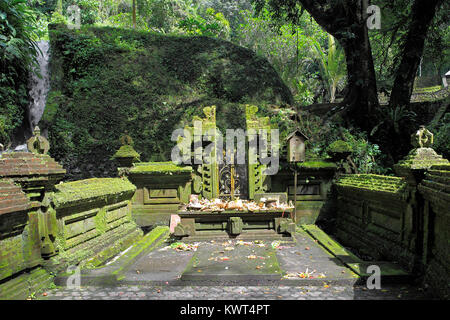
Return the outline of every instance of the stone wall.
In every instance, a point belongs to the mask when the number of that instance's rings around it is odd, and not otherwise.
[[[21,153],[3,153],[0,158],[0,299],[25,299],[41,288],[48,287],[52,282],[53,274],[64,270],[69,266],[97,267],[131,245],[142,236],[143,232],[135,223],[131,215],[131,200],[136,190],[135,186],[126,179],[116,178],[91,179],[57,184],[63,177],[65,170],[48,155],[19,152]]]
[[[42,263],[41,258],[39,242],[37,214],[33,212],[31,203],[22,189],[11,180],[3,178],[0,182],[0,281],[10,277],[27,269],[31,269]]]
[[[141,237],[143,233],[133,220],[131,214],[131,200],[137,187],[126,179],[116,178],[93,178],[89,179],[58,184],[54,193],[48,194],[45,200],[45,210],[42,214],[46,216],[47,233],[52,242],[52,257],[45,263],[48,269],[60,271],[71,265],[79,265],[89,267],[96,267],[102,264],[119,252],[125,249]]]
[[[133,184],[138,188],[133,198],[133,217],[137,224],[143,227],[158,225],[168,225],[170,221],[170,215],[176,213],[180,204],[189,202],[189,196],[192,192],[192,168],[189,166],[177,166],[170,162],[144,162],[136,164],[128,170],[128,177]]]
[[[449,252],[450,243],[450,165],[439,165],[431,167],[418,187],[419,191],[425,200],[424,207],[424,232],[423,255],[422,262],[426,266],[425,273],[425,281],[438,291],[440,295],[448,299],[450,296],[450,250]]]
[[[336,165],[332,162],[318,160],[316,161],[309,161],[299,164],[297,169],[298,173],[297,189],[296,222],[298,225],[303,224],[314,224],[320,220],[323,209],[328,196],[334,174],[336,170]],[[270,184],[269,188],[270,192],[284,192],[288,194],[288,201],[294,202],[294,172],[288,169],[281,171],[275,175],[270,177]]]
[[[342,175],[336,179],[335,186],[337,193],[336,235],[340,241],[378,260],[397,261],[410,272],[420,277],[441,297],[448,298],[450,293],[450,257],[448,248],[450,244],[450,163],[435,153],[431,147],[415,148],[402,160],[394,166],[397,175],[402,177],[395,177],[372,175]]]
[[[413,270],[415,258],[415,230],[413,212],[410,202],[410,193],[406,179],[401,177],[393,177],[368,174],[357,174],[353,175],[342,175],[336,180],[337,200],[336,235],[344,244],[357,248],[363,253],[368,254],[378,260],[397,261],[409,271]]]
[[[52,189],[55,183],[63,177],[65,170],[48,155],[20,152],[15,153],[3,153],[0,158],[0,299],[10,298],[25,299],[33,292],[50,284],[52,276],[43,268],[42,247],[41,231],[43,226],[43,221],[40,215],[41,202],[46,193]]]

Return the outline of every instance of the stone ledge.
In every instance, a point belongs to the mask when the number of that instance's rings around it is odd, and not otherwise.
[[[31,204],[22,189],[14,184],[12,180],[1,179],[0,182],[0,215],[8,213],[16,212],[25,211],[31,208]]]
[[[55,186],[57,192],[53,194],[52,199],[56,209],[63,208],[85,203],[88,200],[94,201],[97,199],[101,199],[107,203],[112,199],[116,199],[122,196],[127,196],[131,197],[134,192],[135,192],[136,188],[132,183],[125,179],[117,178],[94,178],[89,179],[59,184]]]
[[[134,167],[129,170],[130,175],[131,174],[157,175],[165,174],[163,175],[186,174],[192,174],[192,166],[182,166],[176,165],[171,162],[143,162],[139,163],[134,164]]]

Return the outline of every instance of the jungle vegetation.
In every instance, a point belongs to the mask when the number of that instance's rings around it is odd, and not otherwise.
[[[326,157],[326,148],[335,140],[345,140],[354,150],[354,160],[360,172],[389,173],[389,167],[409,152],[409,136],[424,120],[434,118],[420,107],[415,109],[410,102],[411,96],[421,88],[430,87],[440,89],[442,75],[450,69],[450,27],[448,22],[449,2],[438,0],[319,0],[0,0],[0,143],[5,147],[14,143],[14,139],[24,126],[29,98],[26,75],[32,72],[38,50],[34,41],[53,39],[55,58],[52,63],[59,72],[52,75],[52,86],[42,123],[49,128],[49,137],[59,142],[50,152],[57,160],[66,161],[91,154],[93,146],[101,145],[101,138],[86,118],[77,124],[73,119],[74,110],[84,113],[103,106],[101,102],[93,107],[89,94],[99,99],[107,86],[120,88],[121,80],[135,85],[126,93],[113,95],[119,112],[126,120],[103,138],[107,141],[106,152],[113,153],[113,142],[127,125],[139,118],[153,117],[156,128],[166,128],[168,116],[173,121],[192,117],[204,104],[217,103],[223,110],[222,126],[236,126],[233,116],[246,102],[260,105],[260,112],[271,116],[271,121],[286,132],[299,124],[311,138],[308,150],[311,157]],[[450,148],[448,112],[431,124],[436,137],[436,151],[448,157]],[[154,132],[143,138],[141,143],[146,160],[163,160],[167,141]],[[81,30],[63,30],[52,26],[73,23],[68,7],[76,4],[81,10]],[[381,11],[381,29],[369,29],[366,22],[370,15],[366,11],[367,5],[377,5]],[[255,73],[269,77],[272,67],[278,75],[261,93],[253,90],[250,82],[258,78]],[[141,106],[137,105],[132,95],[137,92],[153,95]],[[193,52],[211,55],[211,59],[196,58],[191,66],[185,63]],[[207,75],[189,78],[188,66],[203,70]],[[155,73],[151,82],[139,67],[145,66]],[[245,67],[246,72],[228,65],[228,60]],[[326,112],[317,112],[316,106],[325,104]],[[143,144],[151,139],[156,140],[146,150]],[[108,66],[117,70],[99,70],[96,66]],[[380,95],[388,95],[387,103],[381,102]],[[243,51],[226,43],[249,49]],[[186,90],[177,96],[180,87]],[[153,62],[143,62],[143,56]],[[240,93],[238,83],[243,84]]]

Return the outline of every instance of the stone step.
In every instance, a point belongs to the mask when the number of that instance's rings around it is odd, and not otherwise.
[[[413,280],[413,276],[398,265],[392,262],[386,261],[364,261],[347,249],[341,245],[329,235],[327,234],[316,225],[302,225],[301,227],[314,239],[321,245],[360,277],[360,280],[364,281],[374,274],[375,272],[367,269],[371,266],[375,266],[379,268],[382,283],[408,283]]]

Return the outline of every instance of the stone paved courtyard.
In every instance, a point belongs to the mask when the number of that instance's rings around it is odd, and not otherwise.
[[[285,244],[274,249],[269,241],[248,242],[244,245],[234,241],[196,243],[196,250],[180,251],[167,246],[169,242],[163,242],[154,249],[140,256],[128,267],[119,281],[112,285],[82,284],[78,288],[57,287],[39,294],[32,298],[48,300],[417,300],[434,299],[427,289],[407,282],[396,284],[382,280],[380,289],[369,290],[362,281],[357,282],[356,275],[304,232],[297,232],[295,243]],[[307,269],[317,271],[307,278],[299,277],[299,272]],[[259,267],[276,263],[279,269]],[[293,279],[280,274],[298,275]]]
[[[362,286],[303,286],[197,286],[122,286],[111,288],[89,287],[82,287],[78,289],[53,289],[35,298],[49,300],[415,300],[434,299],[425,289],[409,285],[395,286],[387,286],[379,290],[369,290]]]

